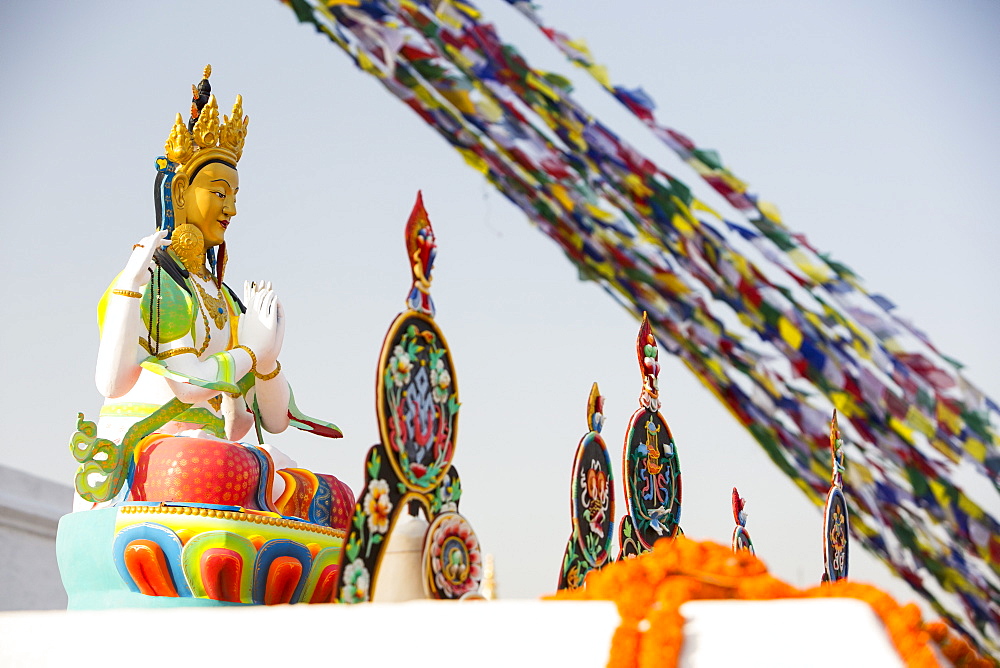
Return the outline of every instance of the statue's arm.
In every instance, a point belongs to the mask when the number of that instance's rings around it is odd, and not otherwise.
[[[290,393],[288,384],[278,366],[277,357],[283,343],[285,320],[283,306],[269,283],[244,283],[244,302],[247,308],[239,323],[239,341],[253,350],[256,356],[255,379],[252,395],[247,397],[249,406],[254,407],[264,429],[271,433],[281,433],[289,426],[288,410]]]
[[[288,410],[290,395],[289,386],[282,372],[279,371],[277,375],[264,380],[257,378],[251,391],[253,395],[248,398],[248,403],[255,407],[263,428],[270,433],[276,434],[284,431],[289,425],[289,415]],[[263,374],[266,378],[269,374]]]
[[[165,238],[167,231],[158,231],[144,238],[134,246],[126,266],[113,283],[102,300],[100,311],[101,338],[95,376],[97,386],[102,395],[109,398],[121,397],[133,387],[141,372],[140,364],[147,354],[137,343],[143,331],[140,313],[140,305],[144,287],[149,281],[153,253],[157,248],[170,244]]]
[[[239,348],[214,354],[204,359],[199,359],[192,346],[193,341],[188,335],[172,343],[170,349],[161,351],[159,357],[164,359],[148,359],[143,363],[143,367],[164,377],[174,395],[182,402],[192,404],[207,400],[222,392],[238,392],[237,381],[251,371],[252,362],[249,353]],[[185,351],[166,358],[171,350]]]

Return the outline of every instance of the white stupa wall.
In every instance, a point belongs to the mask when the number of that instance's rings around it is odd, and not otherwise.
[[[332,665],[377,665],[437,668],[444,665],[605,668],[610,653],[612,637],[620,621],[615,605],[609,602],[502,601],[459,602],[415,601],[356,605],[285,605],[272,607],[163,609],[0,613],[0,664],[6,668],[60,667],[78,664],[83,648],[93,648],[101,629],[107,629],[116,661],[140,661],[145,668],[174,668],[180,663],[203,666],[239,664],[267,666],[319,661]],[[883,626],[867,604],[846,598],[780,601],[699,601],[686,604],[680,609],[686,620],[679,668],[728,668],[738,665],[778,668],[903,668],[903,663],[893,648]]]
[[[11,468],[0,466],[0,565],[0,611],[66,609],[67,598],[60,579],[56,559],[55,542],[58,519],[72,509],[73,491],[69,485],[63,485]]]

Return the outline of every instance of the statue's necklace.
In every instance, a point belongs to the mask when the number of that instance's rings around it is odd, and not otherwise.
[[[225,304],[221,289],[219,289],[218,297],[213,297],[208,294],[198,281],[191,281],[195,285],[205,309],[213,320],[217,328],[221,330],[225,325],[229,318],[229,314]]]

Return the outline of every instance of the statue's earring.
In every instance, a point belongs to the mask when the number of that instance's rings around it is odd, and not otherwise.
[[[204,238],[200,229],[192,224],[185,223],[176,226],[171,237],[170,249],[180,258],[187,270],[207,280],[205,266],[205,255]]]

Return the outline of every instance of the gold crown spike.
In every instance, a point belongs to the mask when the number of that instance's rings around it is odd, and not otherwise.
[[[218,104],[213,94],[197,116],[197,120],[191,131],[187,129],[179,113],[165,144],[166,154],[169,160],[180,165],[179,171],[186,171],[183,167],[190,162],[199,163],[203,161],[198,159],[200,151],[208,150],[213,157],[222,157],[228,153],[235,164],[241,158],[250,118],[243,115],[242,97],[238,95],[234,104],[231,118],[227,116],[220,122]],[[207,65],[203,73],[206,80],[211,74],[211,65]],[[207,154],[203,154],[207,160],[211,157]]]
[[[207,103],[201,111],[197,121],[193,129],[193,137],[196,144],[201,148],[212,148],[216,146],[220,135],[220,125],[218,107],[215,96],[211,95]]]
[[[166,157],[171,161],[180,164],[184,164],[191,158],[194,152],[194,147],[191,136],[184,123],[181,114],[178,113],[173,127],[165,144]]]
[[[221,128],[220,147],[232,151],[238,161],[241,157],[249,120],[248,117],[243,117],[242,96],[238,94],[232,110],[232,119],[228,116],[224,116],[224,121]]]

